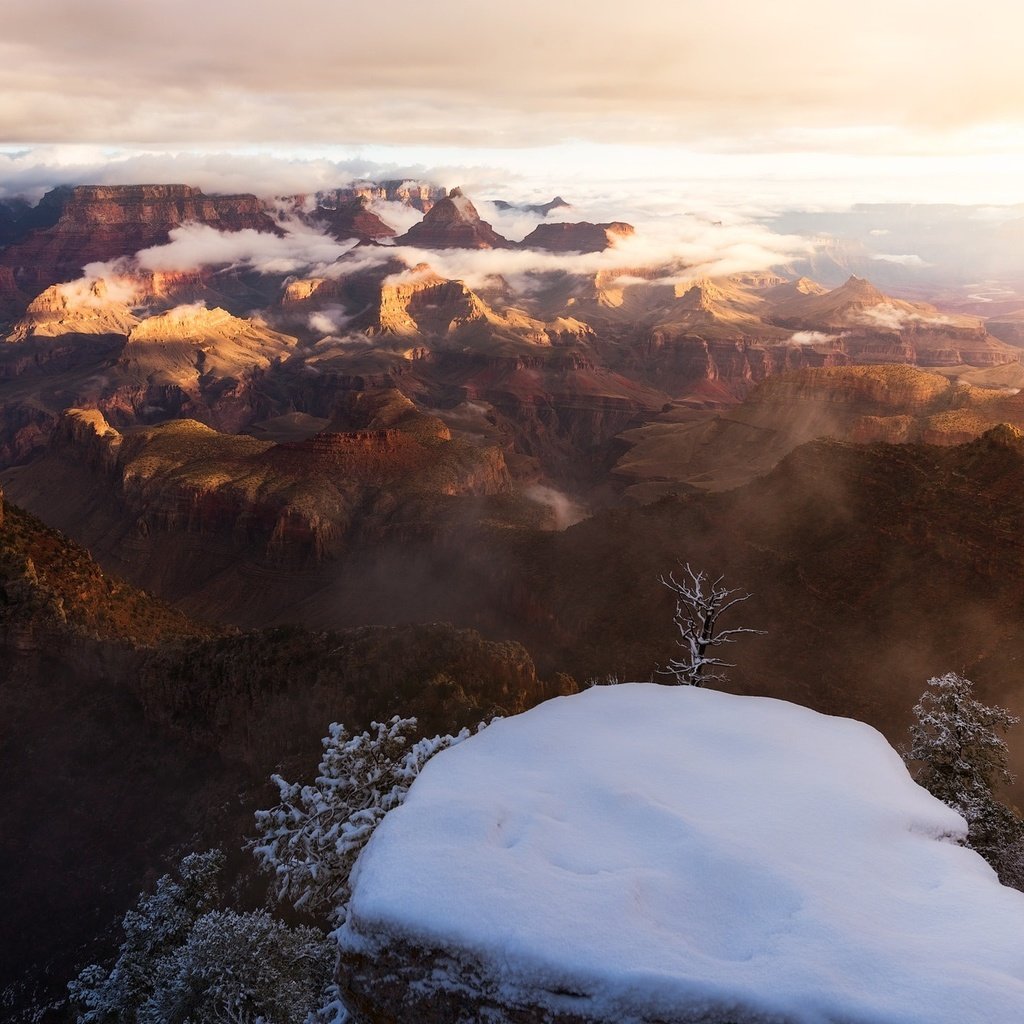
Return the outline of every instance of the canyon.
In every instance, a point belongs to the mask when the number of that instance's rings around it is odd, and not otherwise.
[[[448,731],[607,679],[653,679],[673,655],[671,596],[657,579],[682,559],[701,564],[754,594],[743,613],[764,635],[746,640],[727,686],[738,693],[772,695],[872,723],[898,743],[924,679],[955,664],[976,678],[981,696],[1024,711],[1013,667],[1021,653],[1018,530],[1024,486],[1024,371],[1013,309],[986,318],[881,289],[857,274],[823,284],[784,266],[710,275],[680,260],[642,262],[643,226],[606,218],[585,221],[565,202],[492,202],[493,226],[461,189],[401,179],[286,197],[212,196],[188,185],[62,186],[35,204],[0,200],[0,642],[7,657],[0,682],[1,713],[17,737],[1,754],[10,777],[37,779],[19,796],[0,856],[27,881],[14,914],[26,923],[47,897],[63,908],[53,936],[29,934],[4,983],[33,974],[62,983],[84,950],[183,841],[221,842],[244,829],[270,771],[311,765],[327,723],[415,713],[426,731]],[[41,827],[32,812],[43,801],[80,829],[80,857],[113,879],[99,892],[71,862],[71,836]],[[214,256],[177,256],[201,228]],[[67,879],[49,898],[46,880]]]

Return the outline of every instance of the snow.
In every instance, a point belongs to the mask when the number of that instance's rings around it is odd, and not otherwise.
[[[594,688],[501,722],[428,762],[403,805],[387,815],[357,862],[348,924],[337,934],[342,945],[366,951],[393,938],[463,951],[491,965],[508,993],[558,1001],[558,988],[586,994],[587,1015],[620,1020],[636,1012],[676,1019],[901,1024],[986,1024],[1024,1020],[1024,894],[1000,886],[984,860],[955,841],[966,833],[963,820],[912,781],[899,757],[878,732],[853,720],[825,716],[785,702],[686,687],[628,684]]]

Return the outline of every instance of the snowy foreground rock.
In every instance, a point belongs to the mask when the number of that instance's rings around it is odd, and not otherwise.
[[[369,1022],[635,1022],[913,1024],[1009,1024],[1024,1021],[1024,894],[1002,887],[981,857],[955,844],[964,822],[911,781],[899,757],[876,730],[851,720],[828,717],[788,703],[684,687],[633,684],[595,688],[500,722],[428,763],[405,803],[385,819],[357,863],[349,923],[341,930],[342,978],[358,1020]]]

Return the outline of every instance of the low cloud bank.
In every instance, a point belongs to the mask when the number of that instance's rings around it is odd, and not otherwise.
[[[911,326],[943,326],[952,323],[950,317],[939,315],[930,317],[908,311],[889,304],[880,305],[860,310],[856,317],[858,322],[868,327],[893,331],[899,331]]]
[[[788,344],[800,346],[810,346],[822,344],[829,344],[838,338],[843,336],[843,334],[830,334],[825,332],[808,330],[796,332],[788,339]]]
[[[206,267],[244,267],[268,274],[302,274],[337,278],[383,266],[398,258],[412,268],[424,263],[443,278],[463,280],[474,288],[500,275],[514,288],[527,289],[534,274],[557,271],[585,275],[621,271],[623,276],[642,268],[659,268],[665,282],[759,270],[785,263],[808,251],[809,243],[797,236],[776,235],[762,225],[739,221],[723,223],[685,215],[638,224],[636,233],[603,252],[581,254],[512,249],[478,250],[430,250],[412,246],[358,246],[355,240],[340,241],[294,218],[282,219],[283,237],[250,229],[232,232],[194,223],[172,229],[169,243],[140,250],[133,259],[91,264],[84,270],[87,278],[106,277],[135,268],[145,272],[196,271]]]

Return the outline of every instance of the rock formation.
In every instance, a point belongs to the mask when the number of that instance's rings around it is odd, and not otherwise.
[[[587,222],[540,224],[521,241],[521,246],[525,248],[536,248],[556,252],[581,252],[585,253],[602,251],[616,244],[618,240],[634,235],[635,230],[632,225],[622,222],[614,222],[598,224]]]
[[[561,196],[557,196],[545,203],[536,204],[511,203],[504,200],[493,200],[493,205],[501,210],[520,210],[545,216],[555,209],[566,209],[571,208],[571,204],[565,201]]]
[[[1020,348],[1024,347],[1024,310],[992,317],[985,321],[985,328],[989,334],[1010,345]]]
[[[358,1024],[412,1020],[426,1024],[698,1024],[798,1024],[812,1020],[873,1024],[920,1019],[939,1024],[963,1024],[977,1007],[979,1021],[1011,1019],[1019,1011],[1024,968],[1019,956],[1020,894],[1002,886],[977,852],[955,848],[967,828],[958,814],[916,784],[884,738],[860,722],[815,713],[795,704],[692,687],[625,683],[551,701],[473,736],[424,768],[399,810],[384,820],[357,862],[345,924],[336,932],[340,953],[336,979]],[[937,965],[955,984],[935,984]]]
[[[629,485],[628,492],[637,501],[648,501],[668,492],[684,493],[693,489],[719,491],[743,484],[768,471],[798,445],[826,436],[858,442],[919,443],[958,445],[978,437],[1001,422],[1024,426],[1024,396],[951,382],[939,374],[905,366],[883,365],[808,368],[769,376],[752,391],[742,403],[710,418],[676,409],[620,437],[630,448],[617,462],[614,474]]]
[[[12,268],[0,265],[0,324],[17,317],[25,308],[28,302],[28,298],[18,286]]]
[[[300,568],[340,557],[356,539],[365,545],[407,528],[402,505],[424,512],[439,501],[430,518],[410,524],[415,532],[429,535],[442,520],[447,497],[500,495],[510,490],[510,479],[501,451],[450,440],[449,430],[437,418],[424,415],[398,393],[386,393],[348,401],[329,430],[300,441],[275,444],[242,435],[223,434],[192,420],[178,419],[160,426],[119,433],[95,410],[72,410],[64,414],[51,444],[50,470],[61,464],[87,470],[92,483],[82,485],[102,491],[109,511],[147,536],[196,534],[213,538],[218,557],[230,561],[243,552],[265,564]],[[42,462],[18,492],[31,502],[48,500],[55,521],[84,527],[78,511],[47,484]],[[151,557],[162,561],[167,541],[156,541]],[[183,568],[191,558],[181,549],[175,557]]]
[[[347,199],[341,197],[328,205],[323,199],[310,216],[311,221],[323,224],[331,235],[340,240],[355,238],[363,242],[372,242],[392,237],[397,233],[369,209],[369,201],[363,194]]]
[[[514,244],[496,233],[490,225],[481,219],[475,207],[459,188],[453,188],[447,196],[434,204],[422,220],[403,235],[396,238],[396,244],[416,246],[431,249],[464,248],[473,249],[511,248]]]
[[[496,312],[461,281],[441,278],[424,265],[396,280],[381,284],[373,319],[368,326],[369,333],[422,339],[428,343],[445,340],[456,346],[463,346],[479,350],[491,346],[496,353],[509,343],[533,346],[550,344],[544,324],[514,309]]]
[[[199,189],[184,185],[136,185],[132,186],[78,186],[61,193],[60,216],[52,226],[33,229],[21,239],[0,252],[0,266],[10,268],[19,287],[33,295],[51,284],[77,278],[86,264],[131,255],[144,248],[167,242],[170,230],[186,222],[198,222],[227,232],[248,229],[267,232],[280,232],[255,195],[205,196]]]
[[[353,199],[379,200],[401,203],[427,214],[435,203],[447,196],[447,190],[440,186],[408,179],[394,179],[380,182],[357,182],[347,187],[316,193],[317,205],[327,207]]]
[[[30,302],[23,317],[16,323],[7,338],[7,342],[21,342],[30,337],[57,337],[68,334],[94,334],[127,335],[139,321],[126,300],[136,297],[130,290],[117,289],[113,295],[106,281],[100,278],[50,286]]]

